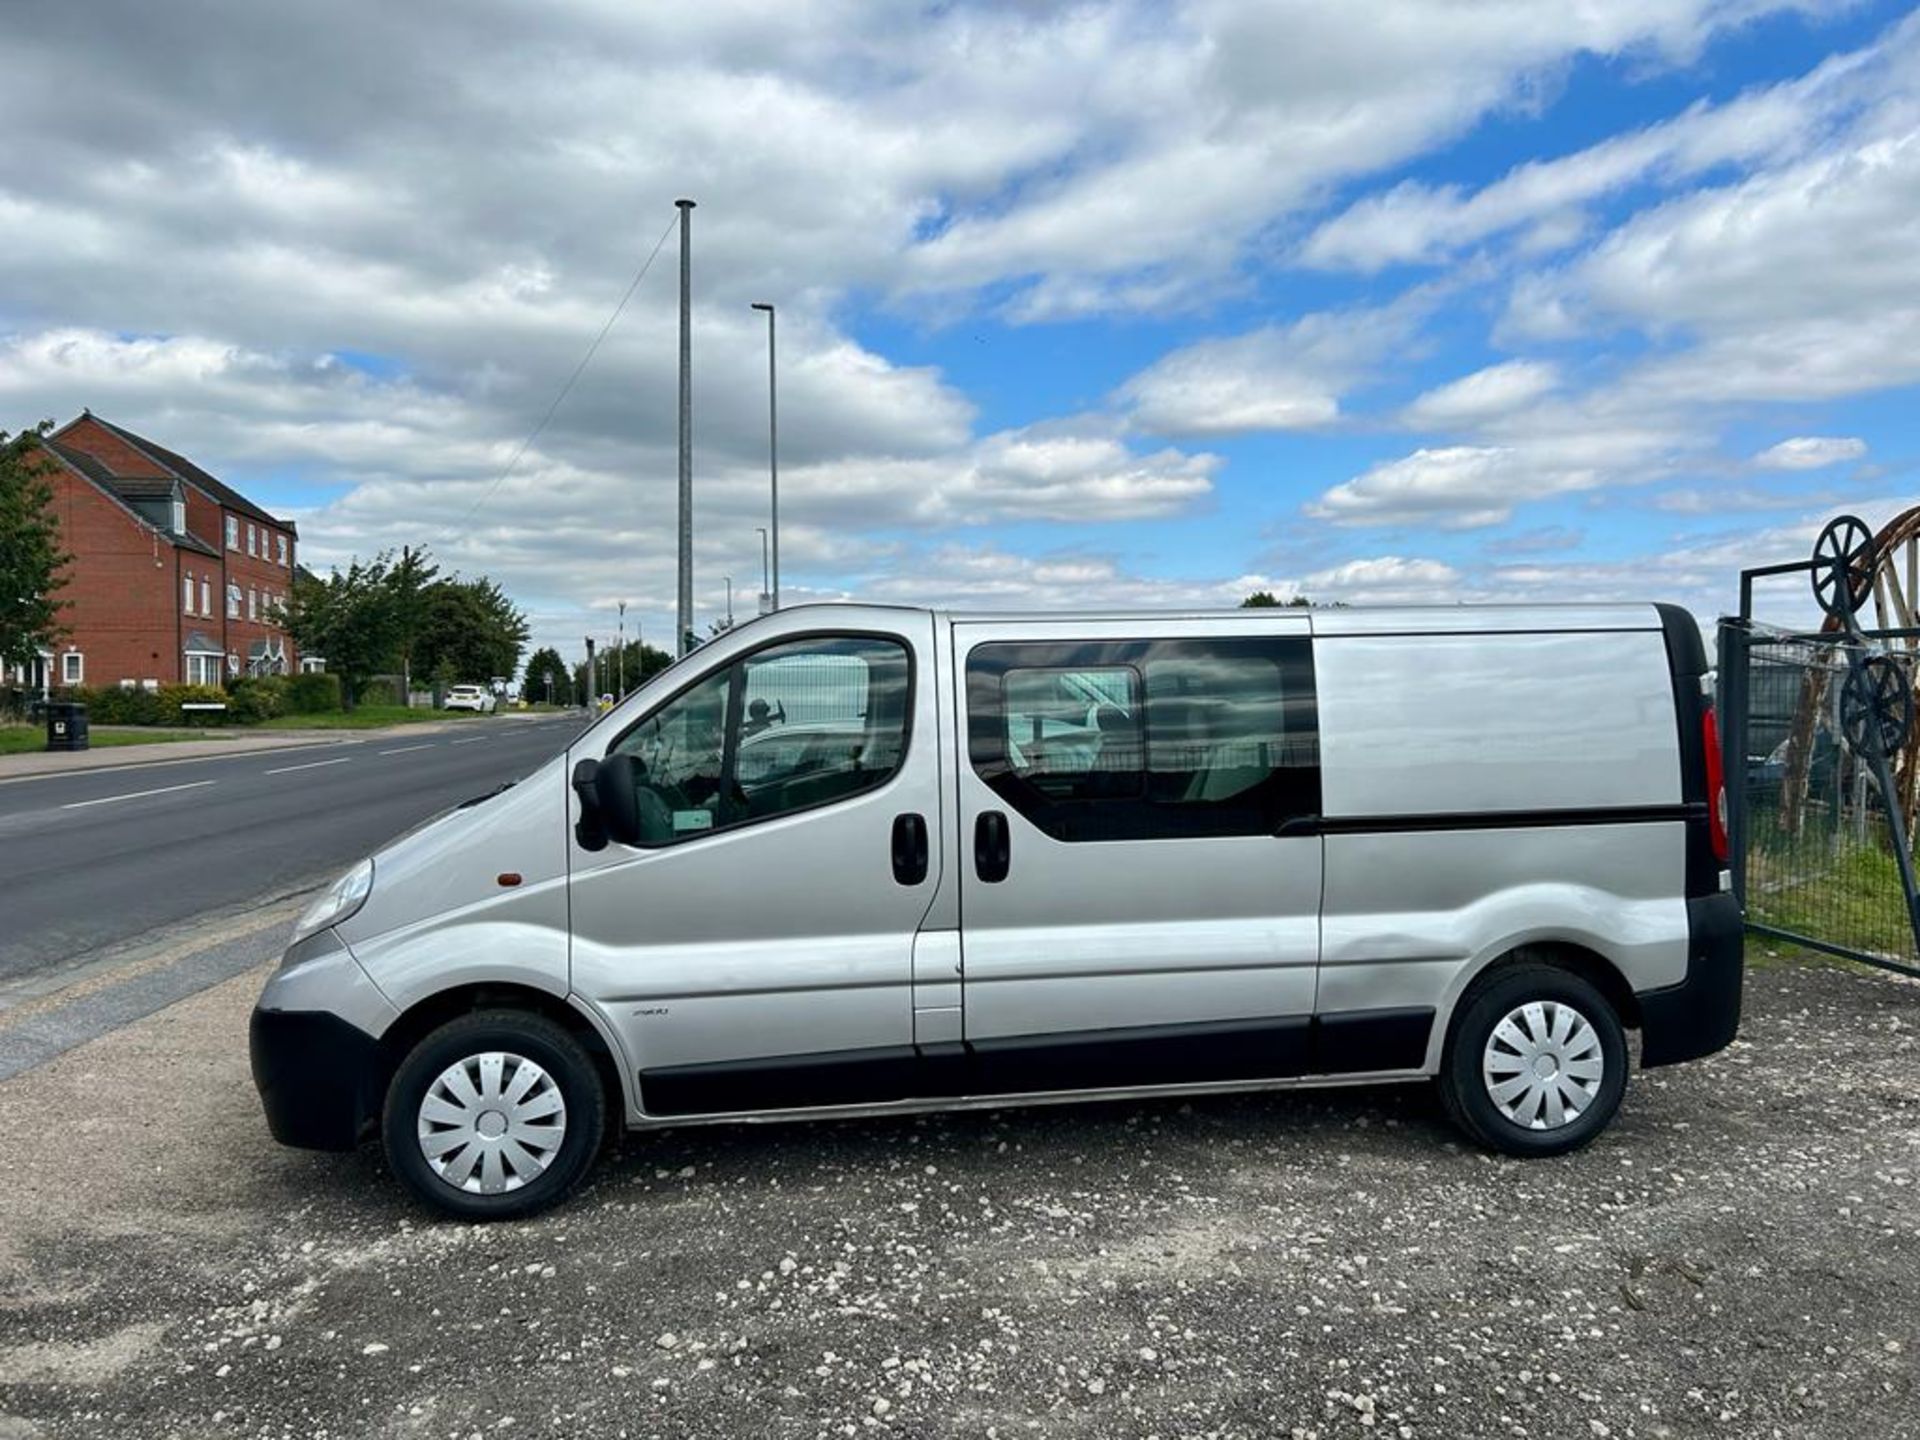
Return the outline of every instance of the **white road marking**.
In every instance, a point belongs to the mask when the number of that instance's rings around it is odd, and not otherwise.
[[[120,795],[64,804],[60,808],[64,809],[83,808],[90,806],[127,800],[213,785],[218,782],[212,780],[204,780]]]
[[[406,753],[433,747],[428,743],[413,745],[380,751],[376,753],[382,756]]]
[[[450,742],[451,744],[456,745],[475,743],[491,738],[488,736],[475,736],[461,739],[457,739]]]
[[[326,766],[348,763],[351,757],[340,757],[338,758],[273,769],[262,773],[270,776]]]

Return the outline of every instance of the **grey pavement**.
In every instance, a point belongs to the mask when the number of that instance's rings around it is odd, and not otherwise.
[[[412,727],[322,749],[220,755],[123,768],[87,769],[0,785],[0,985],[47,969],[80,965],[105,948],[148,939],[171,926],[267,904],[322,881],[381,843],[451,805],[524,775],[563,749],[583,724],[578,714],[536,718],[498,717],[446,727]]]

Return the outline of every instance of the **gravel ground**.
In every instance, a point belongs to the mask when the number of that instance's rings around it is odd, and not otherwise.
[[[410,1208],[374,1157],[305,1156],[270,1143],[245,1074],[244,1021],[263,974],[249,973],[0,1085],[0,1133],[8,1136],[0,1217],[0,1440],[77,1436],[1202,1436],[1920,1436],[1920,986],[1823,967],[1754,970],[1743,1040],[1714,1061],[1635,1076],[1617,1125],[1583,1155],[1521,1164],[1460,1147],[1419,1090],[1345,1091],[674,1133],[630,1140],[566,1208],[526,1225],[478,1227],[436,1221]]]

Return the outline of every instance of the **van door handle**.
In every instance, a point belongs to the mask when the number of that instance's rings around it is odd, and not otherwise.
[[[980,880],[987,883],[998,883],[1006,878],[1010,869],[1010,835],[1006,816],[1000,811],[984,811],[977,817],[975,831],[975,850],[976,872]]]
[[[924,818],[916,813],[903,813],[895,818],[892,829],[891,853],[893,874],[897,882],[906,886],[915,886],[923,882],[927,876],[929,860],[928,833]]]

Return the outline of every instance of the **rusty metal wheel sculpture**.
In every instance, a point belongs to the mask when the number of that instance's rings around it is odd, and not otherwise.
[[[1858,613],[1873,584],[1877,545],[1865,522],[1852,515],[1843,515],[1828,523],[1817,538],[1813,554],[1814,563],[1811,578],[1815,598],[1830,623],[1843,626]]]
[[[1890,758],[1901,752],[1911,734],[1915,710],[1914,687],[1903,667],[1889,655],[1878,653],[1865,656],[1858,665],[1850,669],[1842,685],[1839,708],[1840,729],[1850,748],[1859,756],[1871,756],[1877,747],[1879,753]]]
[[[1903,511],[1861,546],[1866,527],[1854,517],[1841,517],[1824,528],[1815,549],[1814,593],[1826,612],[1822,633],[1839,636],[1849,629],[1847,619],[1827,606],[1853,598],[1853,624],[1868,631],[1920,631],[1920,505]],[[1783,817],[1794,825],[1806,782],[1806,762],[1812,753],[1822,710],[1830,704],[1825,674],[1811,672],[1796,711]],[[1920,798],[1920,749],[1907,738],[1889,753],[1899,809],[1911,835]],[[1908,693],[1907,704],[1913,705],[1912,689],[1920,672],[1920,634],[1877,638]],[[1823,573],[1828,582],[1823,599],[1821,584]]]

